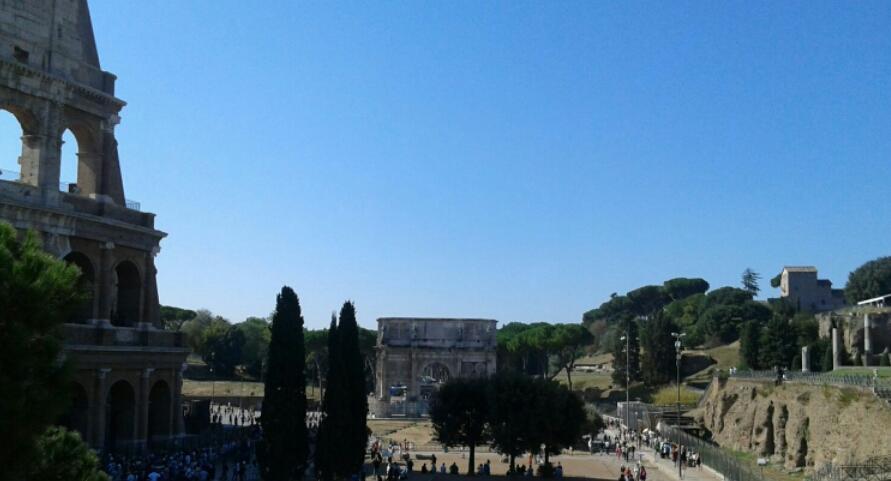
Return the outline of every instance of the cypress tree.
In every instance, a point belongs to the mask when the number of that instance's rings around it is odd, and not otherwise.
[[[308,451],[306,417],[304,336],[303,331],[304,322],[301,313],[298,297],[290,287],[284,286],[277,298],[271,325],[271,337],[268,351],[262,415],[260,421],[264,438],[258,446],[258,459],[261,477],[267,481],[286,481],[296,479],[303,479]]]
[[[364,363],[359,344],[359,329],[357,324],[355,307],[352,302],[346,301],[341,309],[338,330],[338,346],[343,369],[342,373],[346,412],[345,417],[345,430],[341,439],[343,462],[338,464],[345,470],[341,474],[346,477],[359,472],[363,465],[368,434],[366,423],[368,410]]]
[[[821,364],[821,368],[823,372],[830,372],[834,369],[832,343],[827,343],[823,353]]]
[[[760,351],[761,325],[756,321],[751,320],[744,323],[741,330],[740,341],[740,356],[747,367],[753,370],[757,370],[762,368],[761,364]]]
[[[322,418],[316,441],[315,462],[318,478],[327,481],[334,479],[335,471],[337,469],[338,461],[336,454],[340,445],[343,429],[343,414],[346,410],[341,406],[344,399],[343,390],[342,362],[338,339],[338,330],[336,318],[333,313],[328,333],[328,359],[329,359],[322,404]]]

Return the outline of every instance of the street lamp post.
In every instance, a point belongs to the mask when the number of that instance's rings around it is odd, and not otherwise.
[[[210,402],[211,422],[213,419],[213,408],[215,393],[215,380],[214,371],[213,367],[210,367],[209,370],[211,375],[212,389],[211,397]]]
[[[630,338],[629,331],[626,329],[626,335],[621,337],[620,340],[626,340],[626,390],[625,421],[626,430],[631,428],[630,427],[629,407],[630,401]]]
[[[672,335],[675,339],[674,346],[676,350],[676,383],[677,391],[676,406],[677,412],[676,421],[679,430],[681,413],[680,412],[680,372],[681,360],[682,344],[681,340],[687,334],[683,333],[674,333],[673,331]],[[678,475],[680,479],[682,476],[682,464],[680,454],[680,443],[678,446]]]

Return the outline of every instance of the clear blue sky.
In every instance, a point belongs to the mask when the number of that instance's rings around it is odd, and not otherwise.
[[[776,295],[767,282],[785,264],[812,264],[841,288],[849,271],[873,257],[891,254],[891,10],[889,2],[432,2],[152,1],[92,0],[91,7],[102,67],[118,75],[118,95],[129,103],[117,132],[127,195],[158,215],[157,226],[168,233],[158,260],[161,303],[210,310],[236,321],[271,312],[280,285],[292,285],[300,296],[309,327],[321,327],[346,298],[356,300],[361,324],[371,327],[379,316],[476,316],[508,321],[575,321],[611,294],[677,276],[704,276],[714,287],[737,283],[746,266],[763,273],[767,295]]]

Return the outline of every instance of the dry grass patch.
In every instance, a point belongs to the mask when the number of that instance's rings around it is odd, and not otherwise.
[[[678,397],[678,392],[676,384],[663,387],[654,393],[653,392],[652,399],[653,404],[660,405],[676,404]],[[699,392],[691,390],[682,385],[680,391],[680,403],[687,405],[694,405],[698,403],[701,395]]]

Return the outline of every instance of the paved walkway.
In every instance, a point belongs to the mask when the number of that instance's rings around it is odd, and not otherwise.
[[[646,467],[648,474],[647,481],[724,481],[723,476],[704,465],[700,468],[684,468],[682,472],[684,477],[679,477],[677,465],[672,462],[671,459],[663,459],[652,449],[641,443],[641,446],[635,452],[635,457],[641,460],[642,464]],[[625,462],[612,455],[609,461],[615,466],[616,478],[617,480],[619,469]],[[614,438],[618,433],[614,430],[610,429],[606,432]]]

